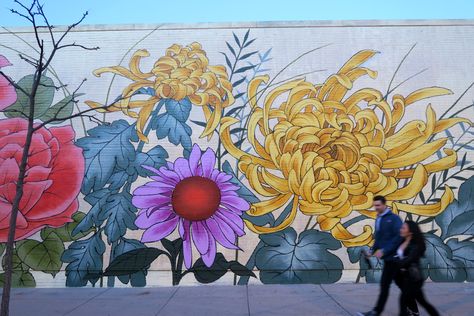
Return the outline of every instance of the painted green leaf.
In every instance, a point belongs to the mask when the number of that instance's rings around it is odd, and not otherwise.
[[[327,250],[338,250],[342,244],[328,233],[315,230],[309,230],[302,232],[298,237],[295,230],[291,227],[282,231],[270,234],[261,235],[260,238],[265,245],[256,253],[256,265],[260,272],[260,280],[266,284],[294,284],[311,283],[315,284],[328,283],[332,283],[338,281],[342,275],[343,263],[337,256]]]
[[[453,256],[453,252],[449,246],[443,243],[443,240],[439,237],[433,234],[425,234],[425,238],[427,247],[424,260],[423,258],[423,266],[428,269],[428,275],[433,282],[462,282],[466,280],[467,276],[463,262]]]
[[[474,242],[470,241],[460,241],[456,238],[448,240],[447,244],[451,249],[453,254],[453,258],[456,259],[461,260],[464,264],[467,275],[467,282],[474,282]]]
[[[442,233],[441,237],[445,239],[452,236],[461,235],[474,235],[474,176],[472,176],[460,186],[458,193],[458,199],[454,201],[440,214],[434,219],[441,229]]]
[[[12,287],[18,288],[21,287],[35,287],[36,283],[34,278],[32,274],[28,271],[15,271],[12,275]],[[1,273],[0,276],[0,286],[2,286],[3,288],[4,282],[4,277],[5,273]]]
[[[43,76],[40,81],[36,94],[35,101],[35,110],[34,117],[37,118],[41,117],[46,112],[53,102],[55,89],[53,80],[48,77]],[[22,92],[21,90],[17,89],[17,101],[3,112],[8,117],[26,117],[22,113],[29,115],[29,96]],[[29,94],[31,93],[34,79],[34,75],[27,75],[18,81],[17,84],[25,91]]]
[[[54,276],[59,272],[62,265],[61,256],[64,251],[64,246],[63,242],[55,232],[51,231],[44,238],[42,242],[34,240],[28,239],[16,242],[16,246],[18,257],[33,270],[48,273]]]
[[[12,269],[15,271],[26,271],[30,269],[31,268],[24,263],[22,261],[19,257],[16,249],[13,249],[12,262]],[[6,261],[5,255],[2,259],[2,267],[5,271],[5,259]]]
[[[78,232],[77,234],[73,234],[73,230],[76,228],[79,223],[87,214],[81,212],[77,212],[72,216],[73,222],[65,224],[64,226],[57,228],[53,228],[47,227],[41,230],[41,238],[44,240],[52,231],[64,242],[68,242],[72,241],[77,240],[84,237],[88,234],[94,230],[92,228],[84,232]]]
[[[63,118],[71,116],[73,112],[74,104],[76,98],[84,94],[78,94],[74,95],[66,96],[66,97],[49,108],[39,119],[43,121],[47,121],[54,118]],[[50,124],[57,124],[61,123],[61,121],[55,121]]]

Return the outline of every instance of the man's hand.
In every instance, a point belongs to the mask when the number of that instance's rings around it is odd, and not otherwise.
[[[381,259],[383,256],[383,250],[379,249],[374,253],[374,256],[379,259]]]

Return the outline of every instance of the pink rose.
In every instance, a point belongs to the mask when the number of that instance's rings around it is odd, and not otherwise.
[[[20,204],[20,210],[18,214],[15,240],[20,240],[28,237],[46,226],[59,227],[72,220],[70,216],[78,210],[78,195],[84,175],[84,158],[82,154],[82,149],[74,144],[74,130],[69,126],[60,126],[62,127],[42,128],[33,134],[32,143],[30,148],[23,195]],[[20,118],[13,118],[0,120],[0,242],[5,242],[7,238],[12,204],[16,191],[16,184],[27,131],[27,121]]]
[[[6,108],[14,103],[17,99],[17,95],[14,87],[10,84],[6,78],[1,75],[0,76],[0,111]],[[0,55],[0,68],[8,66],[12,65],[11,64],[4,56]]]

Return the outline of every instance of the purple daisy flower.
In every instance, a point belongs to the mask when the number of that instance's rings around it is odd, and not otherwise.
[[[158,169],[146,166],[142,166],[153,172],[152,181],[136,189],[133,194],[133,203],[140,211],[135,223],[140,228],[145,230],[142,237],[142,242],[156,242],[169,235],[178,227],[179,234],[183,241],[184,262],[187,268],[192,267],[192,241],[200,254],[205,264],[209,267],[213,264],[216,253],[216,242],[229,249],[240,249],[235,245],[237,237],[244,236],[244,225],[241,215],[250,208],[249,204],[236,193],[239,187],[231,183],[231,176],[214,168],[216,160],[215,153],[209,148],[202,154],[199,146],[195,144],[188,159],[180,158]]]

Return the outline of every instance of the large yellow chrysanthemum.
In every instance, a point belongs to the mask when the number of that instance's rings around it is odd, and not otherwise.
[[[432,140],[432,136],[460,122],[471,122],[461,118],[437,120],[435,113],[430,105],[426,109],[426,121],[413,120],[398,128],[407,106],[417,101],[430,97],[451,94],[449,90],[437,87],[420,89],[407,96],[395,95],[390,106],[380,91],[367,87],[346,96],[356,79],[364,75],[376,78],[377,72],[359,66],[377,52],[366,50],[354,55],[336,74],[332,75],[322,84],[314,85],[302,79],[294,80],[276,87],[265,96],[263,106],[257,105],[260,94],[257,90],[262,83],[267,83],[269,78],[265,76],[256,78],[249,84],[248,95],[252,109],[248,125],[248,138],[257,155],[247,153],[234,146],[230,136],[230,128],[237,120],[225,116],[221,123],[221,138],[225,147],[230,154],[239,160],[239,168],[245,175],[254,191],[269,199],[253,204],[248,215],[259,216],[278,210],[294,198],[291,212],[281,224],[275,227],[257,226],[247,221],[247,226],[256,233],[271,233],[285,228],[292,224],[299,209],[303,214],[315,216],[322,230],[329,231],[347,246],[365,245],[372,241],[372,228],[366,225],[360,234],[354,235],[341,223],[354,211],[373,217],[375,213],[369,210],[374,195],[385,195],[393,209],[424,216],[433,216],[443,211],[453,199],[453,192],[448,186],[438,203],[426,205],[414,205],[401,202],[415,197],[427,183],[430,174],[455,166],[457,159],[456,151],[444,149],[446,157],[433,161],[433,155],[446,144],[447,138]],[[277,100],[285,100],[274,107]],[[431,157],[431,162],[423,163]]]
[[[168,99],[181,100],[187,97],[195,105],[201,106],[205,115],[207,124],[201,137],[210,136],[217,126],[221,118],[223,108],[233,104],[232,85],[228,79],[228,75],[224,66],[211,66],[205,52],[199,43],[195,42],[186,47],[175,44],[166,50],[166,54],[156,61],[151,71],[145,73],[140,70],[140,62],[142,58],[150,55],[147,50],[139,50],[134,53],[129,63],[129,69],[121,66],[104,67],[94,71],[94,75],[99,76],[105,73],[113,73],[134,81],[123,90],[120,100],[105,110],[110,112],[122,110],[124,114],[137,119],[137,132],[140,139],[147,142],[147,138],[143,133],[143,129],[149,118],[156,103],[161,99]],[[136,95],[138,90],[149,87],[155,89],[155,95],[145,100]],[[104,107],[100,103],[92,101],[85,101],[90,106],[95,108]],[[133,109],[139,109],[139,113],[134,112]]]

